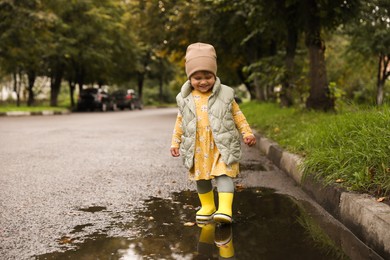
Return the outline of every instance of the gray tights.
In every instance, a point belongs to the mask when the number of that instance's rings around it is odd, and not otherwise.
[[[223,176],[219,176],[215,177],[216,183],[217,188],[218,192],[230,193],[234,193],[234,184],[232,178],[226,175],[221,175]],[[196,180],[197,190],[199,194],[203,194],[208,192],[212,190],[212,184],[211,180],[198,180],[197,182]]]

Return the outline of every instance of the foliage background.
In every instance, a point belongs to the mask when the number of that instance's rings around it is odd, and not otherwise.
[[[377,104],[378,86],[378,57],[383,57],[384,66],[388,62],[390,50],[390,37],[388,33],[390,22],[388,1],[378,0],[368,2],[355,0],[342,1],[286,0],[239,1],[219,0],[195,0],[191,1],[171,0],[101,0],[97,1],[81,0],[66,1],[34,0],[0,0],[0,79],[2,88],[14,93],[18,101],[31,106],[36,103],[35,97],[40,93],[35,83],[37,77],[50,77],[48,100],[52,106],[63,105],[75,106],[75,93],[86,87],[107,87],[111,90],[134,88],[146,104],[167,103],[172,102],[181,85],[186,79],[184,72],[184,55],[187,44],[198,41],[212,43],[216,48],[218,56],[218,75],[224,83],[233,87],[244,86],[251,99],[270,102],[279,102],[283,105],[305,107],[313,89],[318,89],[339,109],[346,103]],[[313,46],[324,53],[326,68],[316,66],[310,55]],[[390,71],[388,66],[382,77],[383,89],[383,103],[388,103],[388,78]],[[309,76],[314,70],[325,76],[326,85],[315,85]],[[58,96],[68,94],[71,101],[59,103]],[[319,24],[318,28],[311,28],[309,22]],[[315,10],[304,15],[305,10]],[[315,38],[315,42],[310,45],[310,41]],[[316,100],[320,108],[321,100]]]

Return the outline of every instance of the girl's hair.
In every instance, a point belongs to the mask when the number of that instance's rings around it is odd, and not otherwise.
[[[205,70],[199,70],[201,71],[196,71],[190,75],[189,80],[196,72],[200,72],[206,74],[204,75],[209,75],[210,74],[214,76],[214,78],[216,78],[215,74],[212,72]]]

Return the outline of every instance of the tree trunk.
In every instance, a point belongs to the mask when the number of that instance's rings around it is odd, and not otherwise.
[[[27,106],[31,106],[33,105],[35,100],[34,95],[33,89],[36,78],[36,76],[35,71],[30,71],[27,73],[28,79],[28,97]]]
[[[18,73],[14,72],[13,74],[14,84],[14,91],[16,94],[16,104],[18,108],[20,105],[20,77],[18,82]]]
[[[377,100],[377,105],[380,106],[383,104],[384,89],[384,85],[383,82],[378,82],[377,89],[377,95],[376,102]]]
[[[263,101],[264,101],[263,92],[261,88],[258,83],[257,76],[255,76],[253,82],[255,92],[255,96],[256,100]]]
[[[319,11],[315,0],[307,0],[308,13],[307,11],[308,18],[306,26],[306,45],[309,51],[309,62],[310,60],[309,77],[310,91],[309,96],[306,102],[306,107],[310,109],[327,111],[334,110],[334,100],[329,95],[329,90],[325,62],[325,44],[320,35],[321,29],[320,21],[318,15]]]
[[[76,87],[76,85],[70,78],[68,81],[69,84],[70,94],[71,107],[74,108],[75,106],[74,96],[74,92]]]
[[[289,107],[293,105],[294,102],[292,94],[292,86],[291,81],[293,80],[294,70],[295,65],[294,62],[296,52],[298,37],[297,29],[293,26],[287,25],[288,30],[287,31],[286,55],[285,58],[285,67],[286,71],[285,73],[285,77],[282,83],[282,89],[280,95],[281,105],[285,107]]]
[[[97,84],[99,89],[103,89],[103,88],[105,84],[104,80],[98,80]]]
[[[164,101],[163,88],[163,76],[160,76],[159,79],[159,99],[161,103]]]
[[[138,72],[138,91],[139,99],[142,100],[143,92],[143,86],[145,75],[145,73]]]
[[[79,88],[79,92],[80,94],[83,89],[84,81],[84,69],[82,68],[78,70],[77,69],[76,76],[76,80]]]
[[[59,67],[54,74],[53,76],[52,74],[50,89],[51,89],[50,102],[50,106],[56,107],[58,104],[58,96],[60,92],[61,85],[63,73],[63,69],[62,66],[59,66]]]
[[[389,63],[389,57],[385,55],[381,54],[379,57],[378,71],[377,82],[377,92],[376,101],[378,106],[380,106],[383,104],[384,94],[384,86],[386,81],[390,74],[387,70]]]
[[[256,98],[256,94],[254,89],[251,84],[247,82],[247,80],[242,71],[242,68],[239,68],[237,71],[238,76],[243,84],[244,84],[246,88],[250,95],[250,99],[253,100]]]

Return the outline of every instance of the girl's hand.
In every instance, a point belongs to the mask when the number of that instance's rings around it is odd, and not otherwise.
[[[171,149],[170,147],[171,155],[174,157],[179,157],[180,155],[179,148],[176,148],[172,147]]]
[[[244,138],[244,143],[248,145],[248,146],[252,146],[256,144],[256,139],[254,135],[249,136]]]

